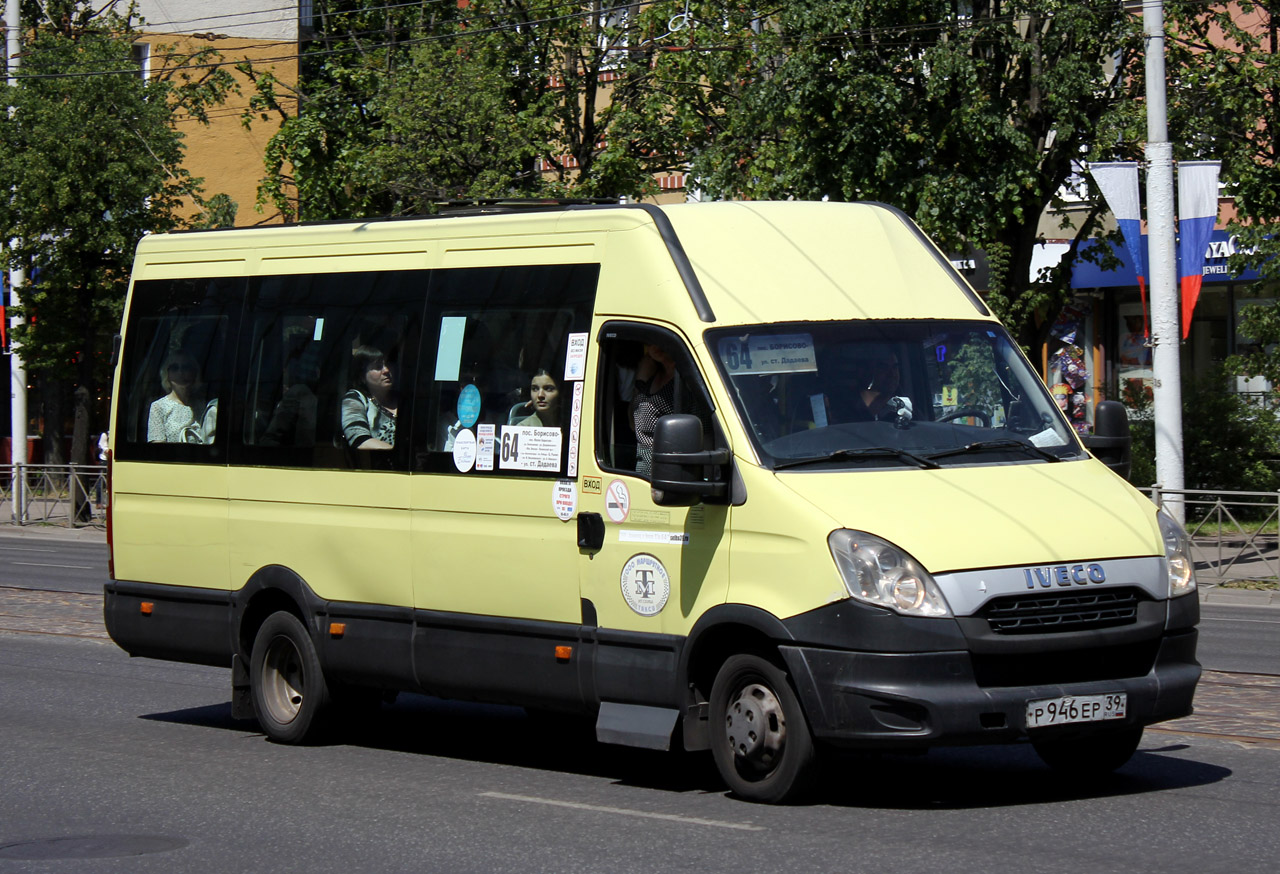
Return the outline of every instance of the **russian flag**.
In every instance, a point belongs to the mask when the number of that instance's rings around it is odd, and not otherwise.
[[[1182,334],[1184,340],[1188,335],[1194,309],[1201,289],[1203,268],[1209,240],[1217,220],[1218,208],[1218,178],[1220,161],[1196,161],[1178,163],[1179,261],[1179,271],[1181,292]]]
[[[1145,336],[1150,336],[1145,283],[1146,261],[1141,230],[1141,209],[1138,164],[1134,162],[1108,162],[1089,164],[1089,170],[1095,184],[1114,215],[1134,264],[1142,303]]]

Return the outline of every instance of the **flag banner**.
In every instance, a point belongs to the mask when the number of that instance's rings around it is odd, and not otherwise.
[[[1200,293],[1207,249],[1218,215],[1218,180],[1220,161],[1195,161],[1178,163],[1179,267],[1183,340],[1188,336],[1194,309]]]
[[[1114,215],[1134,263],[1142,303],[1144,330],[1144,335],[1150,337],[1145,281],[1146,267],[1144,239],[1141,233],[1141,208],[1138,166],[1137,162],[1107,162],[1090,164],[1088,168],[1096,186]]]

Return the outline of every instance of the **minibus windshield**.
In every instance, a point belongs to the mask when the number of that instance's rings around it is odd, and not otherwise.
[[[994,322],[914,320],[822,322],[776,324],[707,331],[707,342],[763,463],[772,469],[902,467],[926,469],[996,463],[1050,463],[1087,457],[1044,385],[1002,327]]]

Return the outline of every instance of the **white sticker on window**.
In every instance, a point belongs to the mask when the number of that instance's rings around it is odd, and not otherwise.
[[[521,470],[557,473],[560,469],[562,434],[559,428],[515,426],[503,425],[500,432],[499,467],[505,470]]]
[[[569,427],[569,442],[567,466],[567,476],[572,478],[577,476],[579,438],[583,397],[583,382],[576,382],[574,386],[574,390]]]
[[[315,322],[313,337],[313,341],[319,341],[322,339],[324,323],[324,317],[318,317]]]
[[[434,380],[450,382],[458,380],[466,322],[466,316],[454,316],[441,319]]]
[[[821,394],[813,394],[809,398],[814,424],[818,427],[826,427],[828,424],[825,401],[825,395]]]
[[[589,333],[569,333],[568,338],[568,345],[566,358],[565,379],[570,381],[583,379],[585,375],[585,366],[589,337]]]
[[[808,334],[777,335],[772,333],[738,337],[725,337],[719,341],[719,356],[726,370],[730,375],[756,375],[801,372],[812,372],[817,370],[816,355],[812,336]]]
[[[475,469],[479,471],[490,471],[494,469],[495,424],[479,424],[477,428],[477,453],[475,463]]]
[[[464,473],[471,470],[476,460],[477,452],[477,441],[474,433],[464,429],[457,434],[452,450],[454,463],[457,470]]]

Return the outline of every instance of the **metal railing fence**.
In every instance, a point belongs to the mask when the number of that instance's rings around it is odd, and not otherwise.
[[[1144,490],[1157,506],[1180,501],[1185,509],[1185,526],[1191,539],[1197,577],[1201,582],[1218,583],[1246,580],[1280,581],[1280,492],[1219,491],[1190,489],[1164,489],[1157,485]]]
[[[0,464],[0,524],[21,525],[41,524],[80,528],[86,527],[105,528],[106,503],[109,499],[105,465],[84,465]]]

